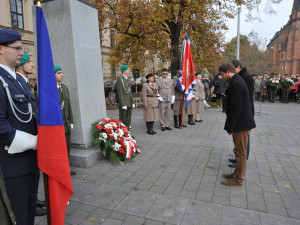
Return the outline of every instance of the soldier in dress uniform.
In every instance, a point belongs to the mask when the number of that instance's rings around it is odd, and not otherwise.
[[[121,68],[122,76],[118,78],[117,83],[117,93],[119,104],[119,118],[125,125],[128,129],[130,128],[132,111],[133,100],[132,99],[132,94],[131,83],[128,77],[130,73],[130,70],[128,65],[122,65]]]
[[[180,69],[181,68],[177,68],[177,75],[173,77],[173,83],[174,89],[175,101],[173,105],[174,117],[174,127],[177,128],[181,128],[182,114],[182,109],[183,97],[183,93],[178,87],[177,89],[177,85]],[[183,124],[183,127],[187,127],[187,126]]]
[[[205,93],[205,89],[204,85],[201,80],[202,78],[202,77],[201,73],[196,73],[196,84],[195,88],[196,108],[196,115],[195,122],[203,122],[202,118],[201,120],[200,117],[200,112],[203,111],[204,111],[204,107]]]
[[[61,107],[62,115],[64,124],[66,140],[68,155],[69,158],[70,154],[71,134],[74,124],[72,111],[70,98],[69,91],[67,86],[61,83],[63,80],[63,74],[61,66],[57,65],[54,65],[54,68],[56,79],[58,91]],[[70,171],[71,175],[75,175],[77,173],[74,171]]]
[[[168,72],[167,68],[162,70],[162,75],[157,82],[159,94],[158,100],[160,101],[159,104],[159,114],[161,130],[163,131],[168,130],[172,130],[169,126],[170,114],[171,108],[171,104],[173,104],[175,100],[174,89],[172,80],[168,78]]]
[[[143,84],[142,89],[142,98],[144,110],[144,119],[146,123],[147,129],[147,133],[151,135],[156,134],[157,134],[153,129],[154,121],[158,121],[158,100],[157,96],[158,92],[158,87],[156,83],[154,81],[154,75],[152,74],[147,74],[146,78],[147,82]]]
[[[32,96],[33,96],[32,89],[28,79],[28,75],[33,73],[34,65],[34,63],[30,60],[30,56],[26,53],[24,51],[20,64],[17,65],[16,70],[17,71],[16,74],[19,78],[24,80],[24,81],[27,85]],[[41,208],[46,206],[46,202],[44,201],[37,200],[37,205],[35,215],[38,216],[43,216],[47,214],[46,210],[43,208]],[[36,109],[37,107],[37,102],[35,98]]]
[[[264,75],[262,79],[261,80],[261,84],[260,82],[261,86],[261,101],[264,102],[266,98],[267,90],[268,80],[265,75]]]
[[[15,67],[20,63],[23,53],[21,38],[21,34],[15,31],[3,29],[0,32],[0,105],[0,166],[2,170],[6,190],[16,217],[16,221],[18,225],[33,225],[37,200],[37,196],[39,177],[40,176],[37,164],[37,155],[36,151],[37,137],[37,130],[36,109],[34,99],[26,83],[15,74]]]

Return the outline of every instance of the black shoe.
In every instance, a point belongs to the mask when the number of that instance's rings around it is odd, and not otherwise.
[[[183,124],[183,125],[181,126],[186,128],[187,126]]]
[[[236,163],[236,159],[229,158],[229,160],[228,158],[229,162],[234,163]]]
[[[76,175],[76,172],[74,171],[70,171],[71,176]]]
[[[147,131],[147,134],[151,135],[155,134],[151,131]]]
[[[41,208],[41,207],[38,206],[36,207],[35,216],[43,216],[47,215],[47,213],[46,209]]]
[[[173,129],[169,127],[165,127],[166,130],[171,130]]]
[[[236,168],[236,164],[234,163],[227,165],[232,168]]]
[[[166,130],[165,127],[161,127],[161,130],[164,131]]]
[[[193,121],[193,115],[188,115],[188,123],[191,125],[195,125],[195,123]]]
[[[46,202],[44,201],[37,200],[37,206],[41,207],[45,207],[46,206]]]
[[[153,134],[157,134],[157,131],[156,133],[153,129],[152,132]]]
[[[203,122],[203,120],[199,119],[201,120],[195,120],[195,122]]]

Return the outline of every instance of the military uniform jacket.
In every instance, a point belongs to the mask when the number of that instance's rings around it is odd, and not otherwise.
[[[131,83],[128,77],[127,79],[123,76],[122,76],[118,78],[117,83],[117,94],[120,107],[121,108],[125,106],[130,107],[132,107],[133,102],[132,97]]]
[[[261,92],[261,81],[262,80],[256,79],[254,85],[254,91],[257,92]]]
[[[158,88],[157,84],[153,82],[153,87],[149,84],[151,83],[144,83],[142,87],[142,95],[143,105],[148,108],[158,108],[158,98],[156,96],[158,92]]]
[[[204,89],[205,89],[204,85],[201,81],[201,80],[196,79],[196,84],[194,93],[196,100],[200,100],[201,101],[205,99],[205,94]]]
[[[33,135],[37,135],[37,129],[36,110],[34,98],[24,80],[22,79],[12,77],[6,70],[0,67],[0,75],[8,85],[13,101],[17,108],[23,112],[28,112],[28,103],[31,103],[33,114],[32,119],[27,123],[20,122],[15,116],[12,110],[5,90],[0,80],[0,152],[0,166],[1,166],[4,178],[22,176],[34,172],[38,170],[37,163],[37,154],[36,150],[29,150],[19,153],[13,154],[9,154],[7,150],[5,150],[5,146],[10,146],[14,139],[17,130],[25,132]],[[24,115],[16,111],[16,115],[23,120],[28,120],[30,115]]]
[[[15,216],[12,209],[10,202],[8,198],[2,173],[1,168],[0,169],[0,217],[1,225],[11,225],[15,224]]]
[[[167,83],[166,85],[165,80],[163,77],[160,77],[157,83],[158,85],[158,90],[161,97],[163,98],[164,102],[171,102],[172,98],[172,95],[174,95],[174,89],[173,82],[172,80],[168,78],[166,79]]]
[[[175,101],[182,101],[183,97],[183,92],[179,89],[177,88],[178,76],[174,76],[173,79],[174,93],[175,97]]]
[[[61,107],[65,131],[65,133],[71,132],[71,124],[74,124],[73,119],[73,117],[71,105],[69,91],[67,86],[63,84],[61,84],[61,87],[62,91],[58,91]]]

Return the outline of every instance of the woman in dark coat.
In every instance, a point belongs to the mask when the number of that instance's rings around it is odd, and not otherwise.
[[[214,92],[216,95],[216,97],[217,107],[221,107],[222,95],[224,94],[223,89],[225,80],[224,82],[224,80],[220,74],[219,74],[215,77],[214,82]]]
[[[147,133],[151,135],[156,134],[157,134],[153,129],[154,121],[158,121],[158,100],[157,96],[158,92],[158,87],[156,83],[154,82],[154,78],[153,74],[149,74],[146,76],[147,82],[143,84],[142,89],[142,98],[144,110],[144,119],[146,123],[147,129]]]

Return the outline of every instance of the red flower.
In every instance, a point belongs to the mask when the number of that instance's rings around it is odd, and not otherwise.
[[[116,122],[116,120],[114,119],[110,119],[109,122]]]
[[[104,127],[100,124],[98,124],[97,127],[97,129],[102,130]]]
[[[113,135],[109,134],[108,135],[110,139],[113,139]]]
[[[105,128],[106,133],[109,134],[111,133],[111,130],[107,128]]]
[[[119,152],[123,154],[124,152],[124,150],[121,146],[119,149]]]
[[[104,123],[105,121],[106,124],[110,122],[104,118],[102,119]]]

